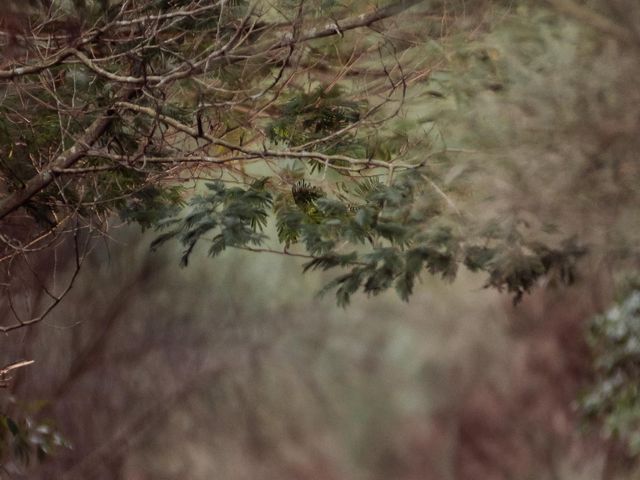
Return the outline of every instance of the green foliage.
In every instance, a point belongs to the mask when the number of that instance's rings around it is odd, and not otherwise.
[[[317,201],[326,196],[320,188],[310,185],[302,179],[292,187],[291,193],[295,205],[307,215],[311,217],[317,216],[318,210]]]
[[[268,218],[274,216],[278,240],[283,246],[283,254],[298,243],[313,258],[303,266],[303,271],[341,269],[346,271],[328,283],[322,293],[336,288],[336,299],[341,306],[346,306],[353,294],[360,290],[369,295],[377,295],[393,287],[403,300],[408,300],[423,271],[450,281],[455,278],[460,264],[488,274],[487,286],[506,289],[517,301],[544,276],[555,276],[561,282],[570,283],[574,280],[576,262],[585,251],[570,240],[556,249],[528,240],[515,228],[487,228],[479,235],[473,233],[470,222],[458,216],[436,215],[441,210],[430,203],[439,201],[425,196],[426,184],[423,172],[417,169],[399,173],[390,185],[371,179],[354,181],[334,196],[305,181],[297,181],[288,192],[271,193],[272,188],[266,178],[246,188],[236,187],[228,188],[222,181],[206,184],[209,192],[196,196],[190,203],[190,211],[186,216],[169,220],[162,225],[169,229],[152,243],[154,248],[176,237],[185,247],[181,263],[185,266],[199,241],[209,242],[209,254],[214,257],[229,247],[242,248],[263,246],[268,238],[264,231]]]
[[[174,219],[164,223],[170,229],[153,242],[152,248],[156,248],[170,239],[177,238],[185,247],[181,261],[184,266],[188,265],[189,258],[199,241],[204,239],[206,235],[214,235],[208,239],[210,244],[208,252],[210,256],[216,256],[229,247],[243,248],[252,245],[260,245],[265,236],[261,233],[266,225],[268,215],[267,210],[272,204],[271,194],[265,190],[266,180],[254,182],[247,190],[240,187],[227,188],[222,181],[206,183],[208,191],[193,198],[190,203],[191,211],[184,219]]]
[[[602,423],[606,434],[618,436],[625,440],[631,453],[635,455],[640,453],[640,372],[637,367],[640,356],[640,290],[637,285],[631,289],[605,313],[591,320],[588,338],[594,355],[594,368],[596,377],[590,389],[581,399],[581,407],[587,418]]]
[[[249,2],[237,1],[221,7],[180,0],[132,1],[121,12],[102,2],[77,1],[75,9],[105,31],[95,36],[88,25],[69,23],[85,41],[79,48],[88,61],[61,61],[15,83],[5,82],[0,122],[0,174],[8,194],[19,192],[25,184],[70,147],[105,113],[112,120],[91,146],[93,150],[20,206],[45,230],[67,215],[90,219],[119,215],[123,220],[165,229],[153,247],[175,238],[184,246],[182,262],[185,266],[199,242],[208,242],[211,257],[229,248],[265,248],[268,222],[272,219],[284,254],[294,247],[311,257],[303,269],[342,270],[330,284],[343,306],[357,290],[374,296],[391,288],[407,301],[423,272],[453,281],[461,265],[487,274],[487,286],[508,291],[517,301],[544,276],[571,283],[582,250],[573,242],[552,246],[521,232],[517,226],[491,223],[488,227],[452,207],[463,169],[448,154],[446,124],[433,104],[449,96],[466,108],[477,93],[508,79],[495,48],[482,42],[455,44],[448,67],[411,80],[400,59],[425,54],[434,59],[439,46],[430,40],[414,49],[405,43],[374,35],[358,50],[341,59],[343,31],[295,46],[290,52],[273,46],[284,40],[281,8],[292,10],[284,4],[250,10]],[[347,14],[343,4],[321,0],[300,10],[302,17],[290,23],[292,33],[302,25],[324,26],[313,19],[321,12]],[[177,184],[186,178],[214,176],[222,180],[206,183],[207,191],[191,198],[186,214],[176,215],[185,193]],[[317,78],[289,75],[286,65],[314,65],[320,65]],[[423,81],[427,99],[408,103],[408,88]],[[292,171],[271,167],[289,156],[296,159]],[[360,57],[352,75],[346,59]],[[358,71],[373,79],[361,85]],[[185,171],[194,163],[205,172]],[[267,167],[272,168],[269,177],[258,181]],[[426,65],[410,61],[408,66],[422,68]],[[331,72],[328,81],[320,72]]]
[[[338,86],[329,87],[319,86],[308,93],[296,93],[282,106],[280,114],[276,120],[269,123],[267,127],[267,136],[272,142],[289,146],[297,146],[309,144],[309,151],[321,151],[326,154],[343,154],[358,157],[364,157],[366,153],[366,142],[356,137],[355,133],[345,129],[358,122],[364,114],[366,103],[350,100],[351,95]],[[312,172],[320,168],[325,164],[317,161],[311,160]],[[345,167],[349,165],[340,161],[332,161],[332,165]]]
[[[512,119],[520,119],[519,112],[484,108],[478,98],[534,112],[541,106],[536,96],[528,105],[532,72],[544,94],[563,86],[570,100],[580,84],[554,78],[577,45],[588,49],[578,29],[541,7],[499,10],[505,16],[495,35],[489,22],[477,29],[469,42],[468,19],[458,10],[450,23],[424,19],[415,31],[400,21],[394,35],[375,35],[349,42],[359,32],[341,32],[283,49],[280,40],[298,37],[299,28],[323,27],[329,19],[341,24],[341,14],[354,18],[351,6],[371,10],[368,2],[344,3],[324,0],[304,4],[303,18],[291,19],[301,2],[275,2],[273,10],[259,1],[256,13],[243,23],[250,1],[134,0],[126,3],[87,0],[76,3],[76,14],[80,19],[44,23],[34,38],[25,35],[25,45],[49,45],[44,51],[53,58],[69,44],[93,61],[92,68],[73,56],[40,73],[3,81],[0,107],[0,173],[4,195],[18,192],[71,146],[103,115],[113,117],[107,130],[90,147],[97,151],[86,156],[25,202],[21,208],[43,231],[70,215],[91,222],[117,215],[143,227],[163,230],[151,246],[155,249],[167,241],[179,241],[183,249],[181,262],[186,267],[197,247],[205,245],[213,258],[229,248],[267,250],[307,257],[302,272],[327,271],[334,275],[321,292],[335,292],[338,305],[347,306],[355,294],[378,295],[392,289],[407,302],[424,276],[430,275],[453,282],[462,267],[486,276],[485,286],[505,291],[517,301],[538,284],[573,283],[584,250],[576,239],[562,240],[562,234],[539,236],[524,224],[510,218],[518,215],[486,214],[482,219],[466,214],[475,207],[477,187],[490,191],[452,151],[491,146],[497,152],[510,143],[544,145],[551,142],[545,128],[522,129],[517,137]],[[634,438],[638,426],[637,385],[630,348],[636,344],[636,307],[623,301],[624,340],[614,336],[617,327],[608,320],[595,321],[593,347],[602,349],[599,365],[603,388],[595,389],[587,402],[589,412],[606,415],[609,429]],[[4,419],[0,423],[0,454],[22,459],[48,452],[61,442],[45,427],[33,434],[35,422]],[[520,176],[543,184],[558,173],[548,168],[544,155],[528,155],[533,172]],[[586,110],[575,116],[579,124],[592,117],[611,127],[614,137],[625,134],[610,119],[616,118],[617,107],[605,115]],[[464,34],[438,44],[435,24],[455,32],[460,12]],[[515,167],[509,157],[502,164],[487,162],[490,176]],[[11,68],[43,60],[27,49]],[[202,192],[186,200],[185,190],[177,185],[189,179]],[[453,110],[478,119],[452,126]],[[207,56],[238,35],[240,40],[208,59]],[[637,184],[621,162],[621,176],[626,176],[632,190]],[[602,147],[585,142],[585,159]],[[600,79],[594,98],[609,98]],[[599,157],[579,172],[598,170]],[[166,75],[164,82],[147,82],[147,77]],[[181,15],[179,9],[196,9],[197,13]],[[554,102],[550,118],[560,118]],[[591,205],[606,203],[606,197],[594,199]],[[487,201],[489,212],[502,206]],[[52,41],[43,41],[52,29]]]
[[[338,87],[328,88],[320,86],[308,93],[296,94],[283,105],[280,118],[268,126],[268,137],[275,142],[285,142],[292,145],[299,145],[311,141],[321,139],[327,135],[356,122],[360,119],[361,112],[363,105],[345,98],[344,92]]]
[[[516,222],[490,222],[482,230],[475,242],[465,248],[464,264],[472,271],[486,271],[489,275],[486,286],[506,290],[513,295],[514,302],[518,302],[524,294],[530,291],[541,278],[546,277],[551,284],[571,284],[576,280],[577,261],[588,252],[586,248],[578,243],[577,239],[573,237],[564,240],[555,248],[539,241],[530,239],[530,231],[523,233],[522,229],[526,229],[526,223]]]
[[[118,203],[117,208],[119,214],[122,220],[139,224],[143,229],[150,228],[155,226],[168,217],[177,214],[180,207],[184,205],[183,196],[183,189],[178,186],[160,186],[146,185],[141,188]]]
[[[50,424],[36,421],[33,417],[26,417],[18,419],[5,415],[0,415],[0,466],[9,461],[15,461],[26,467],[34,458],[39,461],[43,461],[59,448],[69,448],[68,444]]]

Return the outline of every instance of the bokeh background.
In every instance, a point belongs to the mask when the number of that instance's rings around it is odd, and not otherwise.
[[[33,358],[37,364],[20,372],[4,399],[7,408],[26,409],[39,419],[51,419],[68,444],[46,461],[0,474],[8,478],[162,480],[177,479],[416,480],[420,479],[501,480],[516,479],[587,480],[640,478],[636,462],[620,441],[584,419],[578,401],[594,377],[592,354],[585,340],[589,319],[611,305],[619,278],[638,269],[640,138],[640,8],[635,0],[560,2],[478,2],[473,5],[451,2],[451,13],[434,33],[435,39],[410,51],[438,61],[438,67],[410,92],[408,116],[432,116],[443,139],[461,152],[440,167],[448,170],[447,182],[462,181],[470,187],[458,200],[472,216],[525,219],[534,230],[575,234],[590,250],[572,287],[542,284],[515,306],[507,295],[483,288],[486,279],[463,271],[453,284],[425,277],[409,303],[402,303],[392,292],[375,298],[357,297],[347,309],[337,308],[333,296],[316,296],[330,276],[315,273],[302,275],[299,259],[267,253],[231,252],[213,261],[198,251],[187,269],[179,267],[179,247],[170,244],[154,254],[148,251],[154,232],[141,233],[136,227],[114,226],[110,241],[97,243],[71,294],[39,327],[12,332],[0,340],[0,358]],[[61,244],[58,275],[65,276],[65,244]],[[42,257],[36,267],[46,271],[54,260]],[[37,302],[27,288],[23,296]]]

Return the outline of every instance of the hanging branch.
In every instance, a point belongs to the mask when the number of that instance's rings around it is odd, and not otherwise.
[[[0,388],[7,388],[9,384],[13,377],[6,377],[15,370],[34,364],[36,362],[33,360],[27,360],[15,362],[4,367],[0,369]]]

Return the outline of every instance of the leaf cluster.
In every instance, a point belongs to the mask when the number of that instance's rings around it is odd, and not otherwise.
[[[366,149],[364,141],[356,137],[355,132],[347,132],[343,130],[357,123],[365,114],[366,103],[350,100],[351,96],[345,93],[344,89],[338,86],[329,87],[325,86],[319,86],[309,92],[295,93],[281,106],[278,117],[267,125],[267,136],[272,142],[289,146],[297,146],[310,144],[309,151],[321,151],[326,154],[345,154],[360,157],[364,156]],[[323,163],[312,161],[314,170],[320,167]],[[336,162],[341,166],[346,166],[341,162]]]
[[[151,244],[154,249],[171,239],[178,239],[184,246],[181,263],[186,266],[192,253],[199,241],[206,239],[211,243],[208,250],[209,256],[216,256],[229,247],[245,247],[251,245],[260,245],[265,237],[262,231],[266,225],[268,214],[267,210],[272,204],[271,194],[264,189],[266,180],[254,182],[247,190],[240,187],[227,188],[222,181],[206,183],[207,192],[193,198],[190,203],[192,211],[184,218],[166,220],[161,226],[169,229]]]
[[[593,318],[590,323],[588,338],[594,357],[594,366],[595,378],[591,386],[581,399],[581,408],[588,419],[601,422],[606,433],[615,435],[623,439],[633,454],[640,453],[640,306],[640,289],[634,288],[604,313]]]
[[[209,255],[216,256],[229,247],[250,248],[263,246],[268,238],[264,232],[268,218],[273,217],[283,255],[298,244],[312,258],[303,265],[303,271],[340,269],[344,271],[325,286],[322,292],[335,289],[337,302],[345,307],[356,292],[376,295],[393,288],[403,300],[408,300],[421,276],[425,272],[452,282],[461,264],[473,271],[485,272],[488,278],[485,286],[508,290],[516,302],[544,276],[568,284],[574,280],[577,261],[584,252],[574,241],[567,241],[557,248],[527,240],[515,227],[494,227],[475,234],[470,222],[459,216],[444,215],[442,201],[427,194],[424,173],[417,169],[400,173],[390,185],[373,179],[351,182],[341,190],[327,191],[304,180],[296,182],[288,191],[277,190],[266,178],[246,188],[236,187],[228,188],[223,181],[207,184],[208,192],[192,199],[190,212],[184,217],[167,220],[165,224],[169,230],[153,241],[154,248],[171,239],[178,239],[184,247],[182,264],[186,265],[197,243],[203,240],[209,244]]]
[[[0,466],[7,458],[14,459],[25,467],[35,458],[39,461],[43,461],[59,448],[69,448],[68,444],[52,425],[45,422],[38,422],[33,418],[28,416],[20,419],[14,418],[7,415],[0,415]]]

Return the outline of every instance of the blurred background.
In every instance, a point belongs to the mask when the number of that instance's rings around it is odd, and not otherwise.
[[[501,480],[516,479],[587,480],[640,478],[637,461],[621,439],[586,421],[579,400],[596,376],[586,334],[591,319],[611,306],[621,279],[638,270],[640,150],[640,9],[636,0],[561,2],[479,2],[472,6],[452,2],[448,35],[420,47],[425,58],[438,57],[441,66],[411,91],[409,115],[432,116],[449,144],[463,152],[444,165],[450,182],[461,180],[474,188],[459,200],[473,216],[521,217],[537,229],[576,234],[589,249],[574,286],[557,288],[552,283],[540,285],[515,306],[507,295],[482,288],[486,279],[463,271],[453,284],[425,277],[408,304],[391,293],[374,298],[357,297],[347,309],[336,308],[334,297],[316,295],[329,276],[302,273],[299,259],[267,253],[231,252],[213,261],[200,251],[187,268],[180,268],[178,247],[169,245],[152,254],[148,248],[155,235],[132,227],[113,228],[112,241],[96,244],[70,295],[38,328],[18,330],[0,338],[1,359],[29,358],[37,363],[21,371],[3,397],[5,408],[27,410],[65,438],[50,459],[20,469],[7,465],[1,478],[154,480],[185,479],[415,480],[420,479]],[[45,270],[53,260],[47,257],[34,268]],[[59,262],[66,262],[63,244]]]
[[[402,303],[392,294],[370,299],[360,298],[346,309],[337,308],[331,295],[321,299],[315,295],[324,279],[300,274],[296,260],[275,255],[238,253],[213,262],[203,257],[184,270],[177,267],[177,252],[148,253],[148,241],[125,229],[109,247],[97,247],[70,297],[37,329],[14,332],[3,343],[37,364],[21,373],[13,387],[13,395],[40,418],[51,418],[71,448],[60,447],[52,458],[37,466],[24,478],[225,479],[284,478],[300,479],[559,478],[601,478],[606,458],[604,442],[595,435],[583,435],[574,406],[581,385],[590,369],[581,326],[596,307],[592,292],[581,286],[560,292],[539,291],[514,308],[510,298],[482,288],[484,279],[465,274],[453,285],[427,279],[409,304]]]

